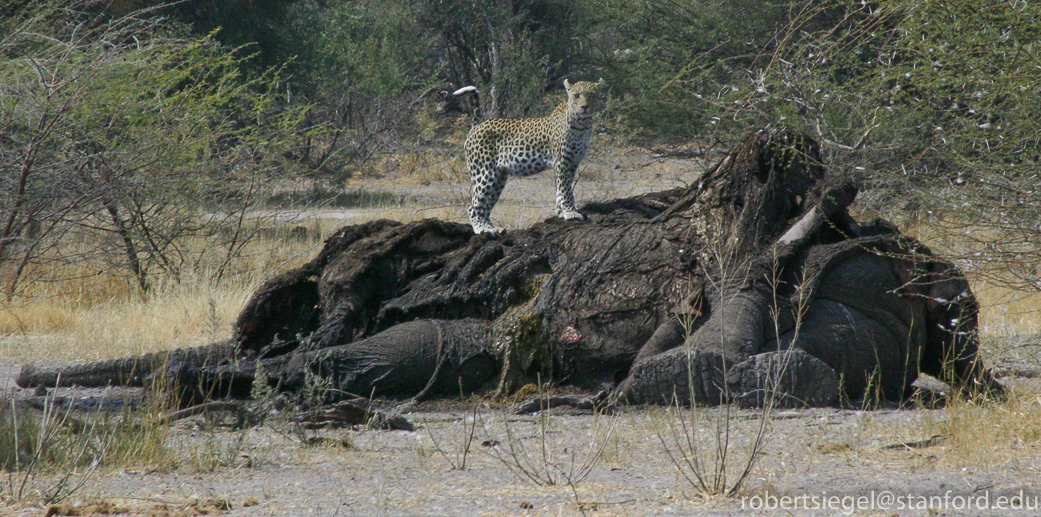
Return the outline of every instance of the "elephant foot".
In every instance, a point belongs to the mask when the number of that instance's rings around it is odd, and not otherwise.
[[[786,351],[763,353],[751,356],[746,360],[731,367],[727,373],[727,388],[733,400],[743,407],[763,407],[770,404],[777,408],[815,407],[833,405],[839,399],[840,385],[837,373],[823,361],[799,349]]]
[[[629,375],[616,390],[619,403],[638,404],[657,404],[687,406],[692,404],[703,405],[718,405],[727,401],[726,366],[728,362],[717,350],[693,350],[684,346],[649,358],[634,365]]]

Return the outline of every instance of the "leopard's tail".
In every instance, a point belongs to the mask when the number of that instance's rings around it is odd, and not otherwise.
[[[460,96],[473,92],[472,115],[472,125],[476,125],[482,120],[480,108],[479,90],[474,86],[470,85],[458,89],[451,94],[454,96]]]

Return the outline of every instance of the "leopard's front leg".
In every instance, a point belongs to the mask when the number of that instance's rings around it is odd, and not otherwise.
[[[584,220],[587,218],[576,209],[573,187],[577,168],[577,164],[567,163],[558,163],[555,168],[556,170],[556,189],[555,214],[565,220]]]

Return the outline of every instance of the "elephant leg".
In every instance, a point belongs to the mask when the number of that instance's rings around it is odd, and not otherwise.
[[[800,349],[757,354],[737,363],[727,360],[716,350],[693,350],[685,347],[660,354],[633,366],[629,376],[617,389],[615,397],[619,402],[637,404],[715,405],[733,401],[744,407],[761,407],[773,398],[773,406],[784,408],[831,405],[837,402],[841,391],[838,373],[824,362]]]
[[[640,351],[628,376],[615,391],[619,401],[634,404],[688,404],[714,405],[726,402],[729,398],[726,380],[726,371],[730,366],[741,362],[760,350],[773,329],[771,314],[770,292],[764,282],[753,282],[746,285],[740,285],[715,298],[711,315],[679,347],[678,342],[686,332],[675,318],[660,326]]]
[[[684,341],[686,330],[678,318],[674,316],[670,316],[659,326],[639,351],[633,363],[638,363],[647,358],[652,357],[682,345]]]
[[[483,320],[419,320],[400,324],[368,338],[346,345],[296,354],[292,356],[282,376],[282,389],[299,390],[306,388],[309,382],[322,391],[321,397],[326,401],[356,396],[368,397],[373,395],[396,396],[456,395],[473,391],[495,378],[499,369],[498,361],[488,350],[491,343],[490,323]]]
[[[787,408],[828,406],[837,403],[840,392],[839,377],[835,370],[819,359],[798,348],[785,351],[756,354],[744,361],[730,367],[726,374],[727,389],[732,399],[743,407],[762,407],[772,402],[774,407]]]

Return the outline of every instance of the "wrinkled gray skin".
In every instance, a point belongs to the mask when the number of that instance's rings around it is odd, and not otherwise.
[[[787,268],[774,278],[765,266],[758,269],[768,273],[728,283],[719,294],[708,295],[711,316],[685,339],[678,324],[659,333],[659,339],[641,351],[627,379],[616,389],[616,398],[631,403],[689,403],[714,404],[730,400],[749,406],[761,406],[773,392],[778,406],[821,406],[862,399],[897,400],[907,397],[920,372],[929,374],[958,388],[973,388],[995,392],[1002,390],[977,360],[975,301],[965,279],[944,262],[930,262],[910,250],[920,244],[891,235],[883,235],[779,252],[774,264],[788,260]],[[816,278],[803,278],[805,270],[821,271]]]
[[[213,364],[221,358],[233,355],[236,347],[232,339],[195,348],[190,348],[79,364],[25,365],[16,380],[18,385],[24,387],[49,387],[62,386],[103,387],[111,385],[138,387],[148,385],[156,373],[174,365],[197,367]]]

